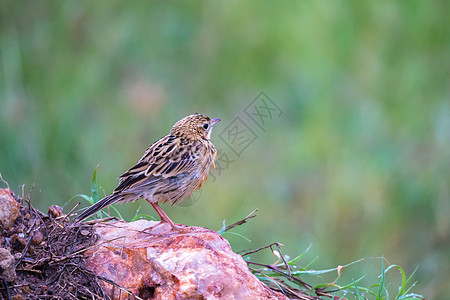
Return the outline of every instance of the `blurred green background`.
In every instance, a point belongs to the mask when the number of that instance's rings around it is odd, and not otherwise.
[[[431,299],[446,299],[450,294],[450,63],[450,34],[449,1],[303,1],[293,2],[183,1],[170,3],[159,1],[1,1],[0,9],[0,171],[15,192],[19,194],[24,183],[26,192],[35,184],[31,199],[35,206],[45,212],[50,204],[64,205],[76,194],[90,194],[91,175],[99,163],[98,183],[107,194],[115,188],[118,176],[134,164],[150,144],[167,133],[175,121],[197,111],[223,120],[213,129],[212,140],[230,162],[214,172],[205,186],[185,203],[174,207],[162,206],[175,222],[220,229],[224,219],[230,224],[244,217],[255,208],[259,208],[258,217],[235,231],[251,239],[251,244],[238,236],[226,235],[235,250],[258,248],[275,241],[286,244],[284,252],[292,257],[302,252],[312,243],[307,259],[319,256],[313,268],[330,268],[362,258],[385,256],[391,264],[400,264],[410,275],[418,265],[414,291]],[[238,116],[257,138],[233,146],[244,148],[238,156],[229,146],[228,130]],[[246,112],[257,107],[260,92],[264,92],[279,109],[266,118],[262,129]],[[351,278],[380,274],[380,262],[368,260],[343,272]],[[156,215],[149,205],[139,202],[117,206],[126,219],[131,219],[140,204],[142,213]],[[274,261],[268,251],[258,259]],[[74,201],[64,207],[66,212],[74,205]]]

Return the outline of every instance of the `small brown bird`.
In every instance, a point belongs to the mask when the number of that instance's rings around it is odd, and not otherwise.
[[[146,151],[137,164],[120,176],[120,182],[112,194],[102,199],[88,208],[75,219],[81,221],[109,205],[116,203],[132,202],[142,198],[146,199],[158,213],[162,223],[167,221],[174,230],[175,225],[157,203],[168,202],[174,204],[190,196],[207,178],[210,166],[215,167],[216,150],[210,139],[212,127],[222,119],[211,119],[204,115],[194,114],[186,117],[175,123],[169,134],[152,144]]]

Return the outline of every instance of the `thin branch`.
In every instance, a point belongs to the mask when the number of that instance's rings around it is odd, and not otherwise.
[[[255,253],[260,251],[264,249],[270,248],[277,243],[279,242],[275,242],[269,245],[265,246],[264,247],[249,251],[245,253],[241,254],[241,256],[243,256]]]
[[[20,205],[23,205],[23,201],[25,196],[24,192],[25,186],[25,184],[22,184],[22,195],[20,199]]]
[[[318,299],[317,297],[304,295],[305,294],[299,294],[300,290],[295,290],[291,287],[282,281],[280,280],[276,280],[276,278],[273,278],[267,275],[256,269],[249,267],[250,270],[263,276],[280,287],[280,291],[284,293],[282,290],[283,288],[291,293],[300,299],[305,300],[313,300]]]
[[[8,283],[3,277],[2,281],[3,281],[4,288],[5,286],[6,295],[8,300],[11,300],[11,295]],[[1,178],[1,173],[0,176]]]
[[[120,239],[125,238],[125,236],[120,236],[106,241],[105,241],[99,244],[95,244],[90,246],[91,247],[84,248],[70,254],[61,258],[56,258],[52,261],[61,261],[66,259],[70,257],[72,257],[77,254],[79,254],[88,250],[92,248],[94,248],[104,244],[107,243]]]
[[[19,269],[21,268],[16,268],[16,271],[19,272],[27,272],[36,273],[40,275],[42,275],[42,271],[30,268],[25,268]]]
[[[248,264],[251,264],[260,266],[268,268],[274,271],[283,275],[288,278],[290,278],[289,274],[286,273],[282,271],[276,267],[271,265],[262,264],[253,262],[247,261]],[[313,289],[312,288],[312,286],[303,281],[296,277],[292,277],[293,280],[299,283],[309,290]]]
[[[7,181],[4,180],[0,172],[0,181],[1,181],[7,185],[7,189],[10,190],[10,187]]]
[[[302,285],[307,289],[310,291],[312,290],[312,286],[303,281],[297,277],[292,276],[289,274],[284,272],[276,267],[277,266],[263,264],[247,261],[248,264],[251,264],[267,268],[272,270],[284,276],[293,280]],[[322,288],[317,288],[313,291],[319,296],[323,296],[328,297],[334,300],[342,299],[346,299],[335,296],[328,294],[330,293],[324,292]]]
[[[30,201],[31,197],[31,193],[35,186],[35,184],[33,184],[30,189],[27,195],[26,199],[25,199],[28,205],[29,209],[31,209],[35,210],[34,207],[31,206],[31,202]]]
[[[120,220],[116,217],[115,216],[111,217],[106,217],[101,219],[97,219],[83,222],[84,224],[91,225],[99,223],[108,221],[113,220]]]
[[[278,250],[285,265],[289,275],[291,281],[292,281],[292,277],[290,268],[287,262],[286,261],[284,256],[280,249],[279,244],[277,241],[275,244]]]
[[[253,210],[248,216],[243,219],[232,224],[226,227],[224,232],[225,232],[237,226],[241,225],[245,223],[250,219],[256,217],[256,213],[258,210],[257,208]]]
[[[83,270],[83,271],[92,275],[94,275],[99,279],[116,287],[130,295],[139,300],[143,300],[143,299],[139,297],[129,290],[125,288],[111,280],[102,276],[95,275],[95,274],[87,270]]]
[[[64,216],[62,220],[62,222],[66,220],[72,213],[81,203],[82,202],[78,202],[67,214],[67,215]]]
[[[21,262],[27,253],[31,243],[37,230],[39,229],[39,227],[35,229],[28,240],[28,241],[23,251],[21,256],[17,262],[16,265],[16,269]]]

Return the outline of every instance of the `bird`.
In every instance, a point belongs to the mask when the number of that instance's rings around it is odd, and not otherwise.
[[[119,183],[112,193],[86,209],[74,220],[80,222],[104,208],[114,203],[120,203],[133,202],[142,198],[148,201],[157,213],[161,221],[159,224],[169,223],[172,229],[177,229],[174,223],[160,207],[158,203],[166,203],[175,204],[189,197],[193,192],[201,187],[203,182],[207,179],[210,167],[215,168],[215,161],[217,153],[216,148],[210,140],[211,133],[213,126],[222,120],[218,118],[212,119],[202,114],[197,113],[187,116],[175,123],[169,133],[152,144],[145,152],[136,164],[119,177]]]

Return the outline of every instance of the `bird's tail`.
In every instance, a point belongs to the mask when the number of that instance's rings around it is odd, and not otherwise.
[[[108,196],[107,196],[96,203],[89,207],[79,215],[75,218],[75,221],[82,221],[87,218],[93,214],[110,205],[122,199],[122,197],[116,194],[112,194]]]

